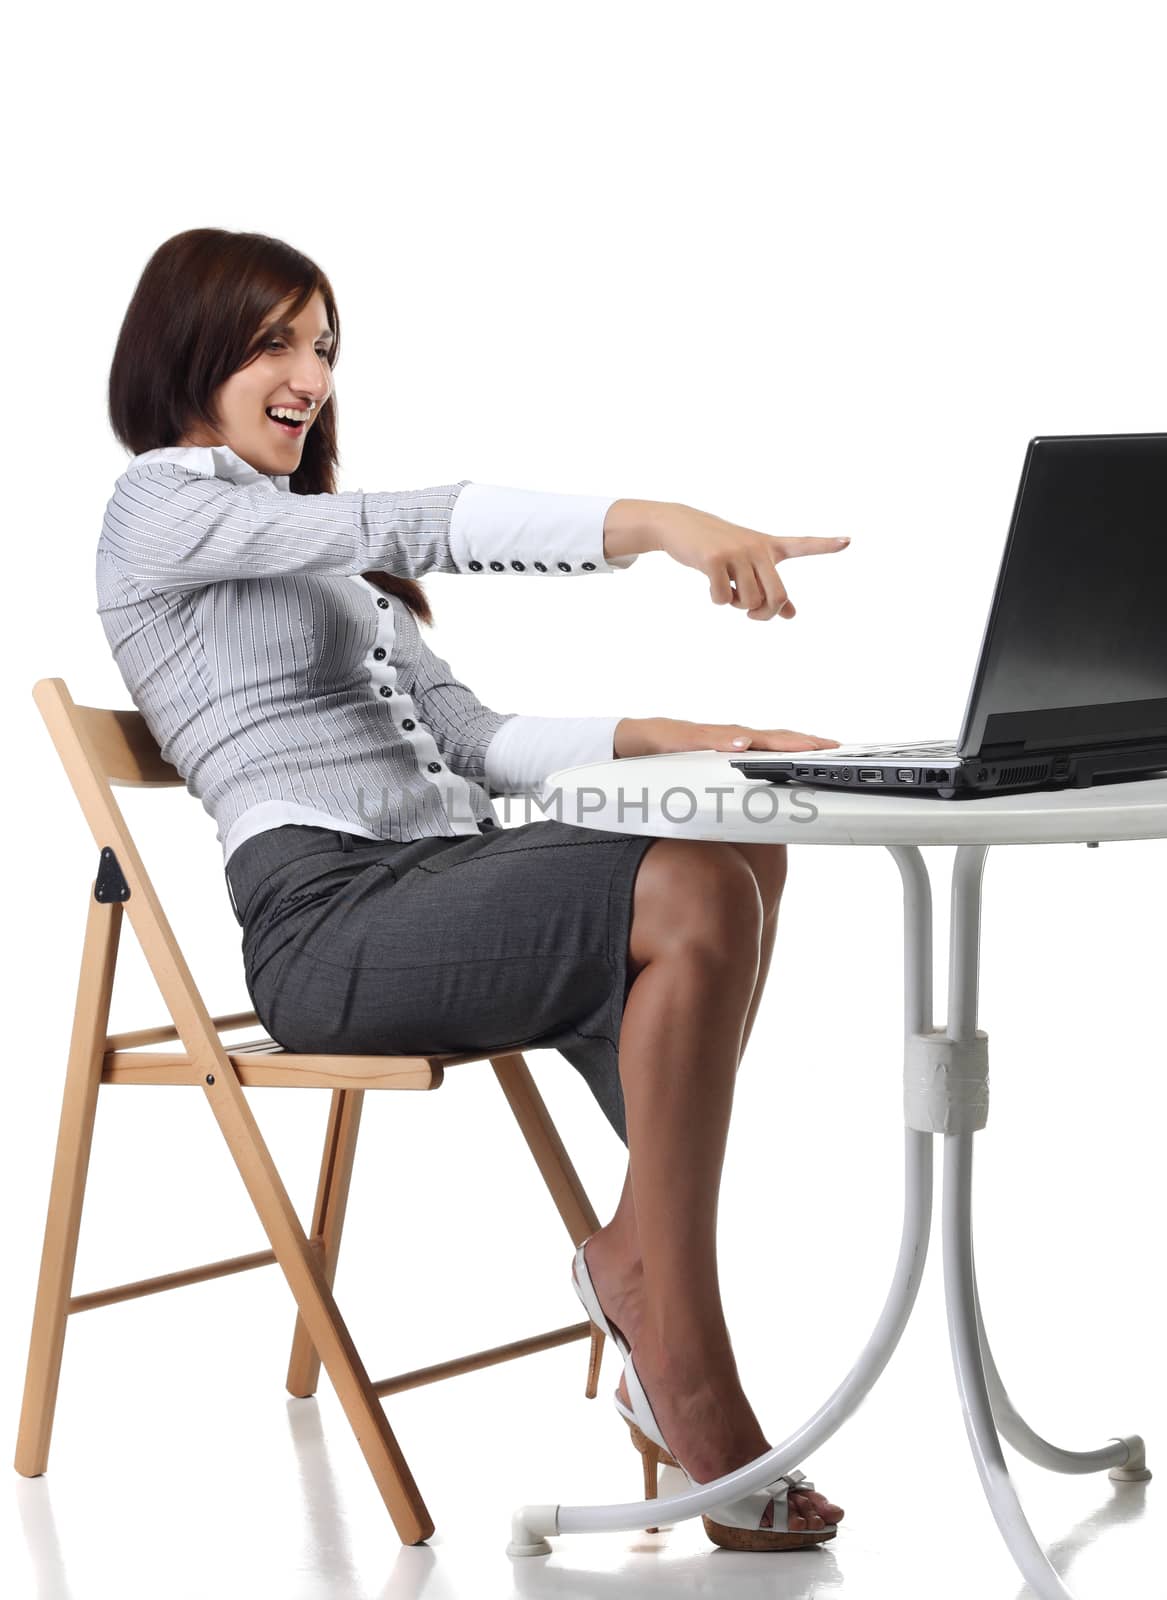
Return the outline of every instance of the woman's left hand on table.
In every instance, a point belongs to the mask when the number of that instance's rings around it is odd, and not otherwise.
[[[760,729],[738,724],[709,724],[663,717],[621,719],[614,732],[613,753],[616,758],[641,756],[688,751],[718,750],[739,754],[747,750],[783,752],[840,747],[837,740],[784,728]]]

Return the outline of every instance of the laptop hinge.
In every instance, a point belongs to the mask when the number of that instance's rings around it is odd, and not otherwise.
[[[991,752],[1038,755],[1054,750],[1096,748],[1120,745],[1140,745],[1167,738],[1167,697],[1100,705],[1078,705],[1047,709],[988,714],[981,735],[981,755]],[[1008,734],[1021,737],[1004,738]]]

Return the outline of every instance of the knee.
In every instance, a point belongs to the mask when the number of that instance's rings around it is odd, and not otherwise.
[[[758,950],[766,912],[756,877],[741,853],[727,842],[658,839],[642,859],[634,890],[630,952],[635,967],[667,954],[697,947],[712,959],[737,960]]]
[[[764,912],[767,917],[776,916],[786,882],[788,869],[787,848],[786,844],[776,844],[769,847],[770,857],[764,871],[755,873],[762,900]]]
[[[776,917],[786,880],[788,867],[787,846],[783,843],[768,843],[760,845],[740,844],[733,845],[747,862],[755,878],[761,899],[765,919],[771,921]]]

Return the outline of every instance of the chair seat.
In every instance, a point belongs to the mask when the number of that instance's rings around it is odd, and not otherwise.
[[[425,1055],[298,1054],[288,1051],[267,1036],[233,1045],[226,1053],[239,1080],[246,1087],[288,1086],[363,1089],[435,1089],[443,1085],[444,1067],[496,1058],[512,1052],[498,1049],[450,1055]],[[202,1081],[200,1068],[185,1051],[114,1049],[104,1053],[101,1082],[113,1084],[195,1085]]]

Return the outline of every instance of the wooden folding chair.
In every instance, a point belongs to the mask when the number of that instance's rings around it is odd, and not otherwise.
[[[254,1010],[211,1017],[180,949],[110,786],[157,788],[182,785],[137,711],[75,705],[62,678],[43,678],[32,691],[99,849],[99,866],[91,889],[15,1459],[16,1471],[31,1478],[46,1471],[68,1315],[77,1312],[278,1262],[298,1307],[285,1385],[294,1397],[313,1395],[323,1361],[403,1544],[417,1544],[432,1535],[435,1526],[379,1401],[387,1395],[588,1337],[586,1321],[374,1382],[369,1378],[332,1294],[364,1094],[368,1090],[432,1090],[443,1086],[444,1068],[488,1059],[574,1245],[596,1230],[599,1223],[519,1050],[439,1056],[307,1055],[289,1053],[266,1035],[225,1049],[219,1033],[259,1022]],[[73,1275],[99,1086],[108,1084],[199,1086],[221,1129],[272,1248],[74,1296]],[[305,1234],[243,1092],[244,1087],[328,1087],[333,1089],[310,1233]],[[106,1033],[124,906],[172,1021],[115,1035]],[[160,1053],[140,1047],[177,1040],[184,1048]]]

